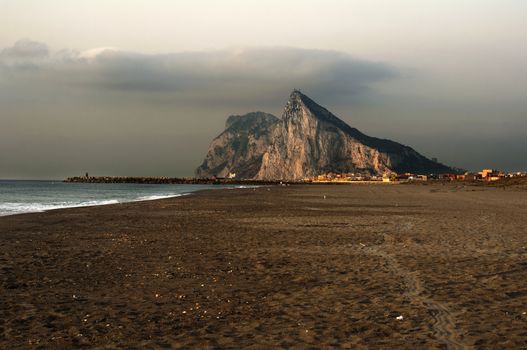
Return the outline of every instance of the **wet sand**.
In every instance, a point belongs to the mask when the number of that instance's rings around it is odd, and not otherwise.
[[[68,209],[0,218],[0,349],[41,348],[51,349],[90,348],[114,349],[185,348],[316,349],[320,348],[389,349],[527,348],[527,190],[436,185],[394,185],[298,186],[208,191],[180,198],[97,207]]]

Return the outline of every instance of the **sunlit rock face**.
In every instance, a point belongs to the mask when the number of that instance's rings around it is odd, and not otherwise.
[[[238,178],[268,180],[299,180],[309,177],[330,172],[343,173],[359,173],[367,175],[381,175],[396,172],[433,173],[452,172],[453,169],[428,159],[411,148],[389,140],[370,137],[351,127],[327,110],[296,89],[291,94],[283,112],[282,119],[260,112],[250,113],[243,116],[232,116],[227,119],[225,131],[211,142],[205,160],[196,171],[197,177],[226,177],[230,175]]]
[[[280,119],[270,114],[259,112],[254,112],[241,116],[231,116],[227,119],[225,130],[211,142],[205,159],[200,167],[196,171],[197,177],[228,177],[229,174],[235,174],[236,178],[251,179],[256,178],[261,166],[262,156],[268,149],[272,141],[272,137],[275,129],[281,125]]]

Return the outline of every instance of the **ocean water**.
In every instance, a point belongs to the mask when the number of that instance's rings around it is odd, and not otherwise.
[[[81,183],[65,183],[61,181],[34,181],[0,180],[0,216],[32,212],[39,212],[53,209],[111,204],[182,196],[199,190],[244,187],[246,186],[219,185],[182,185],[134,184],[103,184]]]

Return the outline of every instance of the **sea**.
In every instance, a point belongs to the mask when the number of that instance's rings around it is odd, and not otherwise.
[[[43,211],[64,208],[102,205],[160,199],[187,195],[193,192],[206,189],[227,189],[245,187],[249,186],[223,185],[197,185],[175,184],[155,184],[91,183],[67,183],[60,181],[34,181],[12,180],[0,180],[0,216]]]

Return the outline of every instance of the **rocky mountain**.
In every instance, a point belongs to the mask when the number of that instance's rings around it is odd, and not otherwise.
[[[227,119],[225,131],[211,142],[205,159],[195,172],[198,177],[227,177],[229,173],[236,174],[236,178],[270,180],[297,180],[329,172],[344,173],[359,173],[373,175],[410,172],[423,174],[453,172],[454,169],[428,159],[409,147],[393,141],[371,137],[350,126],[298,90],[294,90],[291,94],[281,119],[269,114],[261,112],[250,113],[242,116],[231,116]]]

